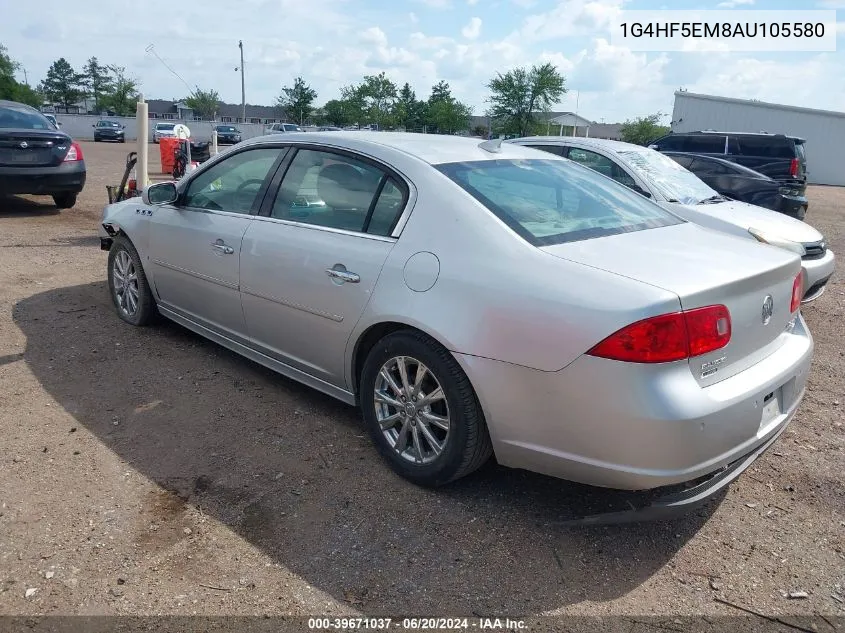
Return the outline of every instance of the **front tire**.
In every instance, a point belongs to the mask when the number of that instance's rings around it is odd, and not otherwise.
[[[52,196],[54,201],[55,206],[59,209],[69,209],[73,207],[76,203],[77,199],[77,193],[60,193]]]
[[[441,345],[423,333],[410,330],[403,330],[386,336],[373,347],[364,364],[361,381],[360,402],[364,417],[376,445],[395,471],[412,482],[426,486],[439,486],[467,475],[481,467],[492,455],[492,445],[480,405],[468,378],[452,355]]]
[[[123,235],[119,235],[113,240],[108,259],[108,284],[111,298],[120,318],[134,326],[143,326],[152,322],[156,314],[156,306],[138,254],[130,240]]]

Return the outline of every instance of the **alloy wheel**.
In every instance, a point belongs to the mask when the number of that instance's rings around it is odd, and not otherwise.
[[[376,378],[374,396],[376,418],[388,443],[402,458],[417,464],[426,464],[435,460],[443,453],[449,439],[450,421],[449,409],[443,389],[434,374],[420,361],[410,356],[395,356],[384,363]]]
[[[124,249],[115,254],[112,271],[114,295],[118,308],[126,315],[130,317],[134,316],[138,310],[139,296],[138,276],[130,254]]]

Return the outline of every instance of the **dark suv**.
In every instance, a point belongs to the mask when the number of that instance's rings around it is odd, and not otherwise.
[[[781,134],[716,132],[707,131],[672,133],[652,142],[649,147],[662,151],[666,151],[717,156],[744,166],[770,177],[791,190],[792,195],[801,196],[805,194],[807,177],[804,139]]]

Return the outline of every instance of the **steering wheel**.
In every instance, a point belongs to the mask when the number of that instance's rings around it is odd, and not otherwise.
[[[239,184],[234,191],[232,197],[237,207],[246,207],[250,207],[254,201],[257,191],[251,194],[252,197],[248,199],[244,196],[249,195],[249,192],[245,192],[246,188],[253,185],[256,185],[260,188],[264,181],[263,179],[247,179]],[[245,210],[249,210],[246,208],[242,209]]]

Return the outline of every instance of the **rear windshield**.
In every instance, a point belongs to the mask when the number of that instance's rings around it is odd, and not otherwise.
[[[52,124],[42,114],[27,109],[10,107],[0,107],[0,128],[15,129],[42,130],[54,130]]]
[[[162,130],[172,130],[175,128],[175,124],[158,124],[157,123],[156,128]]]
[[[529,159],[525,160],[496,160],[441,164],[438,169],[474,197],[522,237],[535,246],[544,246],[678,224],[683,221],[624,186],[587,168],[562,160]]]

